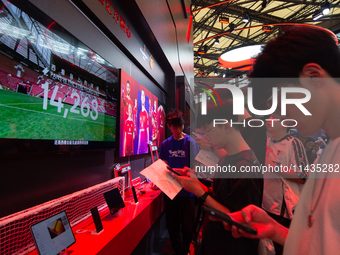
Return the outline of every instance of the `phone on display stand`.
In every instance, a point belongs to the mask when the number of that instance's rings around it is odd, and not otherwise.
[[[100,216],[98,211],[97,207],[93,207],[91,210],[91,212],[94,223],[96,230],[92,231],[91,234],[96,235],[98,235],[104,231]]]
[[[222,220],[243,230],[247,232],[256,235],[257,233],[257,229],[252,226],[246,223],[240,223],[233,220],[232,219],[230,216],[214,208],[207,206],[203,206],[203,210],[213,216]]]

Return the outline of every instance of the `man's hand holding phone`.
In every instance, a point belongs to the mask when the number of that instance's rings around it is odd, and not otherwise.
[[[243,220],[241,220],[237,221],[230,217],[229,214],[226,214],[216,209],[205,205],[204,207],[203,205],[203,210],[211,215],[216,218],[223,221],[223,223],[227,223],[231,226],[234,226],[238,228],[238,229],[242,229],[244,231],[253,235],[257,235],[257,229],[252,226],[248,224]]]
[[[253,227],[257,230],[257,234],[252,234],[240,228],[225,221],[223,222],[225,229],[230,230],[234,238],[245,237],[255,239],[261,239],[268,238],[284,246],[284,243],[288,233],[288,229],[283,226],[270,217],[264,210],[254,205],[248,205],[240,211],[228,214],[234,221],[246,223]]]

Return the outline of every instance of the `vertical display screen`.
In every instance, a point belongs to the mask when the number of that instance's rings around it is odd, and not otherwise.
[[[125,71],[121,70],[120,76],[121,80],[120,117],[120,131],[119,154],[120,157],[149,153],[148,152],[149,143],[156,145],[158,144],[159,135],[158,122],[159,121],[158,114],[158,98],[149,91],[130,76]]]

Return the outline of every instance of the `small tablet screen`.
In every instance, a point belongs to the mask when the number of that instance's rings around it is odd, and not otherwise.
[[[109,208],[111,214],[112,214],[116,213],[119,209],[125,207],[125,206],[124,202],[119,192],[118,188],[115,188],[115,189],[108,191],[103,194]]]
[[[42,221],[31,226],[31,232],[33,236],[37,249],[40,255],[54,255],[59,253],[70,246],[76,241],[72,231],[72,229],[68,220],[66,213],[63,211]]]

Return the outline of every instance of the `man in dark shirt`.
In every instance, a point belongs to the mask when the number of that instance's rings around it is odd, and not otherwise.
[[[237,123],[237,117],[232,114],[232,101],[224,101],[222,106],[208,106],[206,115],[199,115],[197,119],[197,127],[203,131],[202,136],[208,140],[214,149],[224,149],[228,154],[220,159],[218,166],[226,171],[216,172],[213,183],[213,194],[207,192],[206,187],[202,186],[197,178],[181,177],[175,176],[187,191],[191,192],[197,196],[205,204],[225,213],[236,211],[242,208],[246,205],[253,204],[261,206],[263,186],[263,180],[260,174],[256,172],[251,173],[242,170],[256,166],[259,167],[258,161],[255,155],[243,138],[238,128],[238,125],[231,125],[229,120]],[[232,235],[225,230],[221,222],[209,221],[203,231],[202,248],[203,246],[203,254],[253,254],[257,254],[258,248],[258,241],[243,238],[238,240],[233,238]],[[229,122],[222,125],[213,125],[214,119],[227,119]]]
[[[189,249],[192,238],[195,219],[195,213],[194,209],[195,205],[195,195],[182,189],[173,200],[164,195],[164,200],[166,215],[167,226],[172,246],[176,254],[188,254]],[[184,124],[184,120],[182,117],[182,113],[177,111],[167,115],[168,122],[168,126],[173,135],[162,143],[160,154],[160,158],[168,164],[172,168],[176,170],[186,167],[192,167],[193,158],[198,154],[198,147],[190,136],[184,133],[183,134]]]

